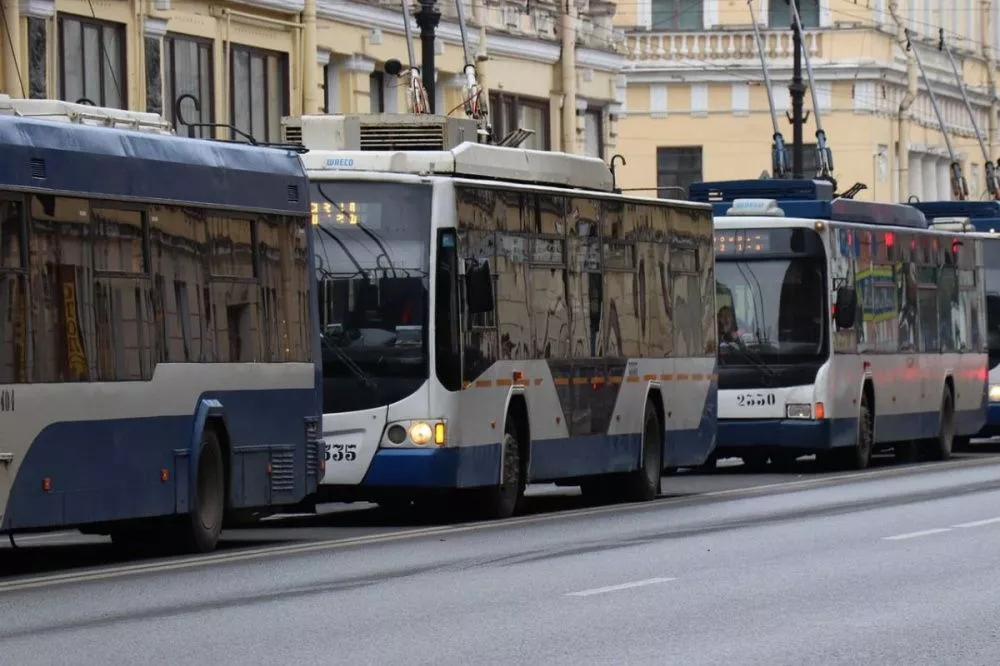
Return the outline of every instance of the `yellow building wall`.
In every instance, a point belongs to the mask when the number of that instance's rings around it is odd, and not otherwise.
[[[628,161],[618,172],[622,186],[655,195],[657,184],[657,147],[701,147],[703,180],[756,178],[771,170],[772,127],[766,91],[744,1],[718,1],[719,20],[732,27],[728,30],[681,32],[631,31],[626,38],[628,52],[626,113],[619,126],[618,148]],[[842,190],[859,181],[869,186],[856,198],[891,201],[910,190],[897,153],[899,104],[906,86],[905,55],[892,32],[877,32],[868,27],[808,30],[806,42],[817,75],[823,127],[834,156],[834,175]],[[961,162],[972,198],[983,193],[983,156],[946,58],[928,41],[916,42],[939,99],[956,158]],[[909,132],[909,154],[934,164],[939,171],[948,159],[944,138],[924,85],[918,74],[918,99],[904,115]],[[787,118],[791,57],[789,31],[762,31],[777,106],[778,126],[791,153],[793,129]],[[978,128],[988,142],[988,70],[980,54],[963,48],[954,34],[954,52],[966,87],[976,106]],[[867,15],[870,24],[872,12],[840,0],[829,0],[829,8],[834,20],[847,21],[844,12]],[[803,143],[814,145],[816,128],[813,101],[807,91],[804,106],[809,115],[803,130]],[[692,112],[692,91],[694,85],[705,85],[705,109]],[[748,85],[747,106],[736,111],[733,86]],[[944,196],[939,176],[935,191]]]
[[[18,23],[17,45],[0,36],[0,90],[15,97],[29,97],[31,75],[37,78],[37,67],[32,65],[31,35],[28,20],[43,20],[47,28],[43,96],[59,97],[60,58],[59,16],[66,14],[123,25],[125,66],[119,81],[128,109],[147,111],[147,52],[151,39],[162,48],[163,35],[191,36],[210,41],[214,118],[216,123],[229,123],[231,106],[230,43],[286,54],[288,107],[290,115],[321,111],[327,94],[323,89],[327,62],[336,66],[348,61],[352,66],[340,71],[335,82],[338,112],[368,112],[370,107],[369,75],[374,71],[382,71],[387,60],[395,58],[407,65],[407,48],[397,11],[381,3],[349,3],[350,12],[325,15],[321,4],[316,29],[317,54],[304,54],[305,32],[301,5],[292,0],[268,0],[212,3],[196,0],[165,0],[153,2],[98,0],[0,0]],[[550,134],[553,148],[560,148],[559,117],[563,99],[559,60],[560,46],[556,32],[534,33],[536,20],[522,11],[520,27],[509,29],[499,8],[491,7],[486,15],[491,27],[487,44],[488,61],[479,65],[488,88],[521,97],[552,101]],[[610,34],[602,41],[593,38],[581,39],[576,95],[606,109],[616,103],[619,57],[613,53]],[[445,13],[438,32],[437,81],[444,103],[437,112],[462,114],[463,87],[460,77],[465,61],[454,17],[447,15],[448,6],[441,5]],[[406,111],[406,83],[402,81],[389,81],[395,105],[386,111]],[[315,108],[305,108],[305,69],[312,68],[318,88],[314,91]],[[614,137],[613,121],[607,116],[604,123],[605,144]],[[475,41],[480,33],[472,16],[466,16],[470,36]],[[414,30],[414,52],[420,57],[419,32]],[[490,41],[505,40],[505,48],[490,50]],[[159,69],[162,82],[166,74],[165,53]],[[11,8],[24,8],[19,17],[11,14]],[[228,135],[220,128],[216,136]],[[576,106],[578,99],[566,102]]]

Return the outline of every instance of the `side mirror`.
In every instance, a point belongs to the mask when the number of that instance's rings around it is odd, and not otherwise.
[[[853,286],[837,288],[835,309],[836,307],[835,322],[838,329],[843,330],[854,328],[855,324],[857,309],[857,293]]]
[[[493,285],[488,261],[484,260],[467,266],[465,277],[466,301],[467,307],[470,314],[480,314],[494,311],[493,290]]]

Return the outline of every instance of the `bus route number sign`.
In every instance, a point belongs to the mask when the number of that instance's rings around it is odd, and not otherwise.
[[[759,407],[772,406],[776,404],[776,398],[774,393],[752,392],[748,393],[741,393],[736,396],[737,406],[742,407]]]
[[[325,460],[328,462],[354,462],[357,458],[357,444],[341,443],[326,443]]]

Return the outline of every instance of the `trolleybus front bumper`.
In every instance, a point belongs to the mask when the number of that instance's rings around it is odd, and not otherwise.
[[[723,458],[725,454],[735,454],[741,451],[771,449],[795,449],[803,452],[827,450],[836,446],[846,446],[852,444],[856,437],[857,419],[820,420],[790,419],[719,419],[717,434],[717,449]]]

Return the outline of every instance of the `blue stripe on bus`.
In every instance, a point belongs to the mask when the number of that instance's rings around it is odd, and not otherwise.
[[[805,451],[814,451],[855,445],[857,430],[857,417],[818,421],[791,419],[721,419],[718,423],[718,448],[721,453],[762,447],[795,449]],[[939,412],[876,416],[875,431],[877,443],[883,443],[935,437],[939,431]],[[955,413],[956,434],[968,434],[976,432],[983,418],[983,409],[959,411]]]
[[[499,480],[500,448],[498,444],[448,448],[408,449],[380,449],[375,455],[362,484],[367,487],[430,488],[436,489],[477,487],[495,485]],[[592,435],[532,441],[529,477],[532,481],[563,479],[606,473],[626,472],[637,468],[640,454],[641,434],[612,435]],[[698,428],[665,432],[663,467],[701,465],[712,451],[715,429],[717,385],[712,381],[702,413]]]
[[[166,515],[185,511],[192,478],[188,465],[196,414],[187,415],[54,423],[46,427],[32,443],[14,479],[1,530],[81,525],[115,520]],[[298,501],[305,495],[305,417],[315,412],[306,408],[316,405],[314,389],[305,389],[205,392],[198,401],[215,399],[223,404],[232,444],[230,506],[250,508]],[[267,464],[277,452],[292,452],[294,486],[287,491],[275,491],[267,474]],[[52,490],[46,493],[41,486],[45,477],[51,480]],[[169,481],[160,482],[160,469],[169,470]],[[248,447],[243,442],[265,443]]]

